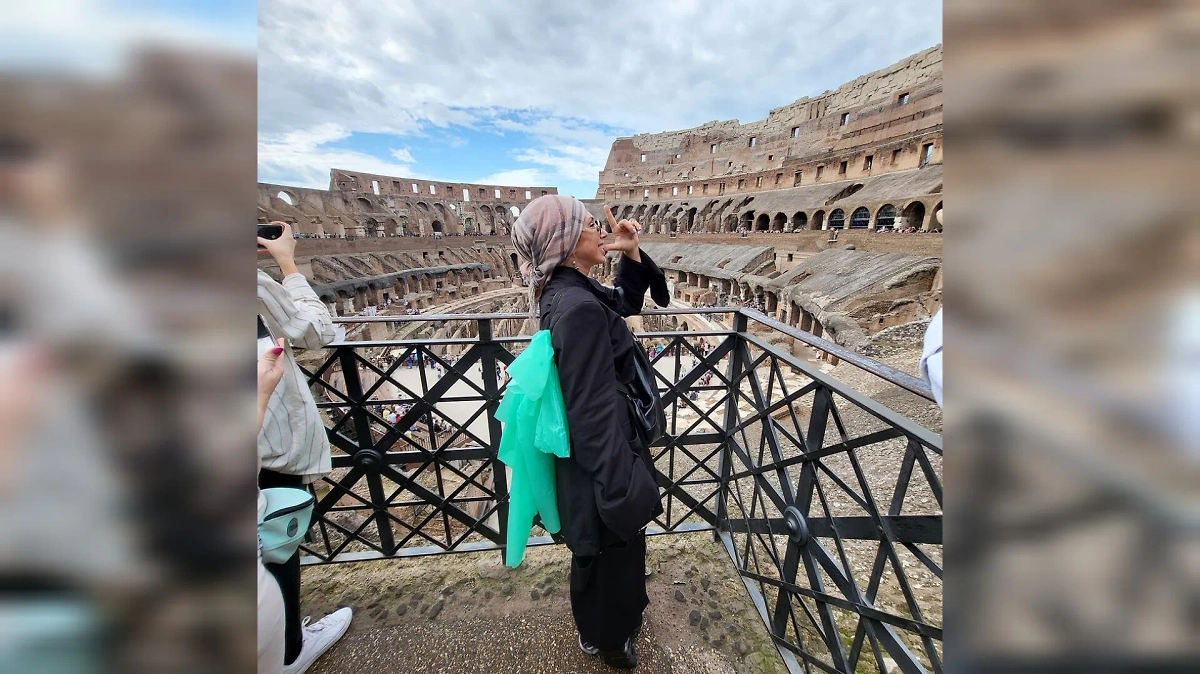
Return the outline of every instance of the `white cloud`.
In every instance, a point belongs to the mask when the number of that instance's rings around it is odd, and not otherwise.
[[[517,169],[505,170],[488,175],[470,182],[478,184],[489,184],[503,186],[551,186],[546,177],[542,172],[534,168]]]
[[[349,130],[337,124],[327,123],[310,128],[277,135],[260,135],[258,146],[258,176],[260,181],[323,189],[329,186],[329,172],[331,168],[343,168],[378,174],[411,177],[422,177],[414,168],[412,155],[406,149],[392,149],[391,154],[398,162],[391,162],[369,154],[349,149],[328,147],[330,143],[346,138],[351,134]]]
[[[934,44],[941,40],[941,3],[936,0],[828,0],[821,2],[767,1],[748,12],[744,4],[680,2],[655,5],[653,27],[671,27],[647,33],[640,21],[647,9],[643,1],[549,3],[541,0],[518,0],[491,4],[429,3],[405,0],[373,4],[369,12],[353,1],[261,0],[259,30],[260,132],[278,135],[331,122],[356,132],[439,135],[438,128],[457,123],[484,132],[529,134],[534,142],[508,159],[538,165],[502,170],[501,176],[539,176],[538,182],[594,181],[617,134],[686,128],[716,119],[762,120],[770,108],[830,89]]]
[[[553,167],[555,175],[571,180],[590,181],[597,180],[598,172],[605,164],[608,148],[577,148],[568,146],[545,149],[528,149],[517,153],[516,160]]]

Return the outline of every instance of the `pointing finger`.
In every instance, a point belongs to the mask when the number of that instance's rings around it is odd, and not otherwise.
[[[603,208],[610,227],[610,231],[616,232],[618,224],[609,206],[606,203]]]

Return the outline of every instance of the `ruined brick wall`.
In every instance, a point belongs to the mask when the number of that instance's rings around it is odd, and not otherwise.
[[[292,223],[296,231],[305,234],[346,239],[389,237],[432,237],[435,232],[444,235],[488,236],[508,233],[520,210],[531,200],[546,194],[558,194],[557,188],[549,186],[506,186],[440,182],[331,169],[330,190],[321,190],[266,183],[258,183],[258,217],[259,221],[280,220]]]
[[[771,245],[777,254],[796,253],[813,253],[832,248],[843,248],[851,244],[858,250],[881,253],[904,253],[921,256],[942,257],[943,235],[930,233],[910,234],[887,234],[857,230],[839,231],[836,243],[829,243],[829,231],[807,231],[787,233],[757,232],[743,238],[737,234],[703,234],[673,239],[661,234],[643,235],[640,240],[647,243],[689,242],[709,244],[744,245]],[[782,270],[786,265],[777,264]]]
[[[352,240],[336,239],[301,239],[297,241],[296,257],[308,256],[376,252],[401,251],[442,250],[449,248],[463,248],[473,246],[476,240],[483,241],[487,247],[511,247],[511,240],[509,236],[498,235],[472,238],[464,237],[450,237],[435,241],[427,237],[396,237],[368,238]]]
[[[942,162],[942,46],[937,45],[875,72],[869,73],[819,96],[803,98],[770,111],[766,119],[742,124],[738,120],[714,121],[689,129],[619,138],[614,142],[604,169],[600,173],[596,199],[647,199],[752,192],[878,175]]]

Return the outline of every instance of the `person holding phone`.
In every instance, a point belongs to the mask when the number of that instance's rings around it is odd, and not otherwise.
[[[260,269],[257,274],[259,356],[270,349],[282,345],[283,375],[269,398],[258,437],[258,447],[260,459],[259,488],[286,487],[303,487],[331,471],[331,454],[324,424],[304,375],[296,364],[292,348],[320,349],[334,341],[335,333],[332,316],[296,266],[294,257],[296,242],[289,223],[271,222],[280,228],[277,239],[257,237],[258,247],[271,255],[278,264],[283,277],[279,283]],[[284,564],[264,565],[279,583],[285,610],[285,645],[284,674],[301,674],[346,632],[352,616],[351,608],[345,607],[310,625],[303,625],[300,614],[300,556],[298,552]]]

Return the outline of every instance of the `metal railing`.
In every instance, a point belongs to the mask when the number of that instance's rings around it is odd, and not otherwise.
[[[646,311],[643,316],[725,314],[729,328],[708,331],[636,333],[641,342],[663,345],[654,361],[668,421],[667,433],[652,447],[665,512],[647,529],[650,535],[707,530],[724,546],[788,668],[793,672],[942,671],[942,535],[941,436],[769,341],[770,334],[829,353],[868,374],[877,398],[927,410],[933,394],[921,380],[752,311],[735,308]],[[504,550],[508,475],[495,458],[503,427],[494,415],[504,389],[499,368],[511,362],[530,337],[495,337],[496,324],[525,319],[525,314],[449,315],[350,317],[340,322],[472,322],[476,338],[336,343],[306,370],[327,420],[335,471],[313,487],[320,498],[304,550],[305,563],[332,563],[455,552]],[[530,545],[554,543],[536,527]],[[400,416],[388,421],[385,408]]]

